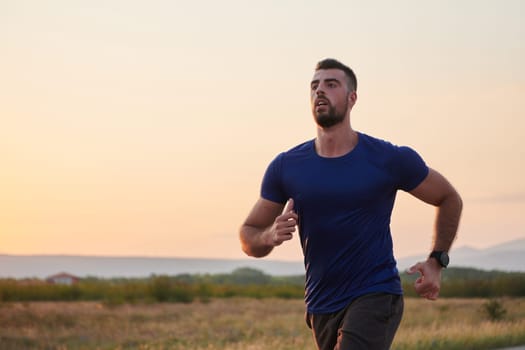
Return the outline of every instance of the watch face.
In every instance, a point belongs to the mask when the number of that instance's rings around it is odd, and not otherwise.
[[[448,267],[449,261],[449,254],[448,256],[447,252],[442,252],[440,258],[442,265],[446,267],[447,265]]]
[[[438,261],[438,262],[441,266],[446,268],[448,266],[449,262],[449,256],[447,252],[443,251],[434,251],[430,254],[430,258],[431,257]]]

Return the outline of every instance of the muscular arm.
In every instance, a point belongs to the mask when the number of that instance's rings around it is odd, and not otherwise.
[[[437,209],[433,239],[432,250],[445,251],[449,251],[456,236],[462,209],[462,201],[458,193],[448,181],[443,176],[431,168],[429,173],[423,182],[413,190],[410,193],[417,198],[436,207]],[[420,262],[410,268],[408,272],[413,273],[419,272],[421,276],[416,280],[415,287],[417,293],[423,297],[432,300],[437,299],[440,290],[441,280],[441,267],[435,259],[430,258],[423,262]]]
[[[240,229],[240,238],[242,249],[247,255],[255,257],[263,257],[269,254],[275,247],[292,238],[295,231],[295,226],[297,223],[297,215],[293,210],[293,200],[289,200],[288,204],[283,211],[284,205],[260,198],[255,205]]]
[[[432,250],[446,251],[448,252],[456,236],[462,209],[462,201],[458,193],[453,187],[443,176],[431,168],[429,173],[423,182],[413,190],[410,193],[417,198],[429,204],[436,206],[437,210],[436,216]]]

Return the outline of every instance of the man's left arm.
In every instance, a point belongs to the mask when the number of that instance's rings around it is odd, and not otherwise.
[[[432,248],[433,251],[443,251],[448,252],[456,236],[462,209],[462,200],[458,193],[446,178],[433,169],[429,169],[429,173],[423,182],[410,192],[415,197],[429,204],[436,206],[437,210],[435,224]],[[441,279],[441,266],[435,258],[428,258],[426,261],[418,263],[409,269],[409,273],[419,272],[421,276],[417,280],[415,284],[416,292],[421,296],[431,300],[436,300],[439,294]]]

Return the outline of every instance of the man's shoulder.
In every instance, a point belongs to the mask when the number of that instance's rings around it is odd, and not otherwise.
[[[371,136],[366,134],[360,133],[360,136],[363,141],[363,144],[368,151],[369,152],[378,152],[387,155],[392,155],[397,157],[401,157],[410,156],[415,153],[417,155],[417,151],[410,146],[404,145],[398,145],[386,140]]]
[[[313,144],[314,140],[309,140],[295,146],[289,149],[278,154],[273,160],[271,164],[275,166],[281,166],[285,163],[289,165],[291,161],[293,163],[296,161],[303,161],[306,159],[311,158],[313,153],[314,148]]]
[[[381,153],[395,150],[399,147],[395,145],[392,142],[360,132],[359,135],[360,141],[364,147],[371,151],[376,151]]]
[[[315,140],[311,139],[295,146],[282,153],[283,154],[287,156],[305,155],[311,153],[313,149],[313,145],[314,141]]]

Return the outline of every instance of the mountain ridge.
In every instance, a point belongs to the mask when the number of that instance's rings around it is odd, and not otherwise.
[[[521,272],[525,271],[525,238],[520,238],[485,248],[480,249],[467,246],[461,246],[457,248],[453,248],[450,252],[450,266],[459,267],[474,268],[484,270],[497,270],[513,272]],[[416,262],[427,259],[425,255],[412,255],[414,256],[405,257],[397,259],[398,265],[398,269],[402,271],[408,268]]]
[[[134,278],[147,277],[151,275],[208,274],[230,273],[234,270],[241,267],[248,267],[260,270],[267,274],[278,276],[300,275],[304,274],[303,261],[284,261],[280,260],[247,258],[243,259],[211,258],[124,256],[66,255],[20,255],[0,254],[0,278],[45,278],[53,274],[64,271],[80,277],[92,276],[102,278]],[[487,248],[478,249],[467,246],[456,247],[450,252],[451,258],[451,266],[474,268],[484,270],[493,270],[525,272],[525,237],[495,245]],[[399,272],[402,272],[417,262],[426,259],[426,255],[415,255],[397,259]]]

